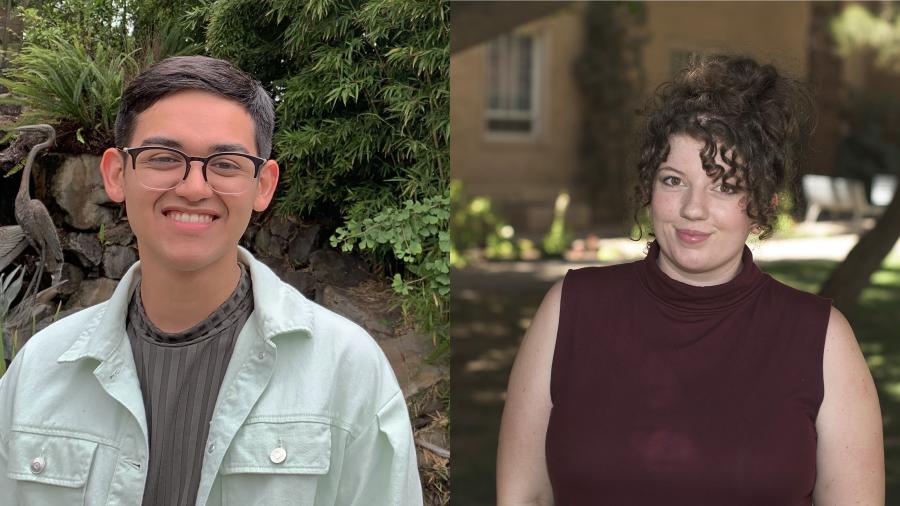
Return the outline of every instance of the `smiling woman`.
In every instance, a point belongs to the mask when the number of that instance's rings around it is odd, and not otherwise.
[[[695,62],[659,90],[646,119],[636,192],[641,207],[649,207],[654,238],[646,259],[628,264],[572,270],[547,293],[525,336],[513,366],[501,428],[498,463],[498,501],[501,506],[526,504],[739,505],[884,504],[884,464],[880,410],[873,382],[848,323],[828,300],[784,286],[758,269],[745,242],[752,233],[769,236],[777,209],[777,195],[793,178],[799,157],[808,94],[795,82],[780,75],[774,67],[741,57],[713,56]]]

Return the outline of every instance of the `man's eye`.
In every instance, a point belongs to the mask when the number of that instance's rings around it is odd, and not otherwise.
[[[216,160],[210,165],[216,170],[226,170],[224,171],[233,170],[240,170],[242,167],[238,164],[234,162],[227,160]]]
[[[155,156],[147,160],[151,163],[156,164],[163,164],[180,163],[181,160],[173,156],[163,155]]]

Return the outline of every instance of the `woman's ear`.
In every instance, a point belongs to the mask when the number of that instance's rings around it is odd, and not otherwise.
[[[110,199],[115,202],[120,203],[124,202],[125,198],[125,185],[124,178],[125,160],[122,152],[115,148],[108,148],[103,154],[100,163],[100,169],[103,180],[105,190]]]

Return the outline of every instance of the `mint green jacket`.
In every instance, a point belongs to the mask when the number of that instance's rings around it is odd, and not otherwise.
[[[238,337],[212,417],[196,505],[335,505],[398,506],[423,504],[412,434],[403,394],[382,351],[363,328],[308,300],[242,248],[238,253],[251,272],[255,309]],[[109,300],[59,321],[34,336],[21,350],[0,382],[0,505],[141,505],[148,464],[148,431],[140,387],[125,326],[129,294],[139,268],[138,263],[129,270]]]

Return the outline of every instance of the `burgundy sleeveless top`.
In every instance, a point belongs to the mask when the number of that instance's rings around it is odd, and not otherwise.
[[[816,477],[816,416],[823,397],[823,349],[831,301],[783,285],[758,269],[748,248],[744,248],[742,269],[736,278],[719,286],[695,287],[671,279],[658,268],[659,247],[654,241],[647,259],[629,264],[571,270],[565,278],[561,299],[560,319],[551,377],[552,409],[546,439],[546,457],[556,505],[767,505],[810,505]]]

